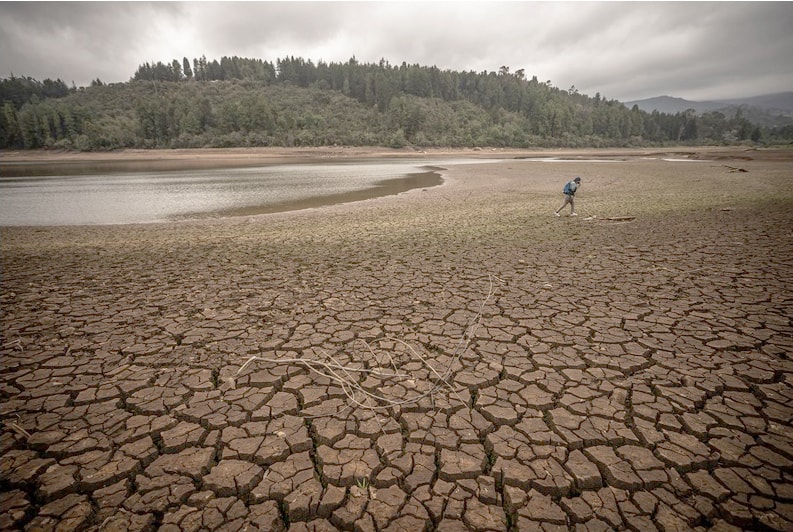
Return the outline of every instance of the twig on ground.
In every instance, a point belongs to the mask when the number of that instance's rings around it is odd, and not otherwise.
[[[30,439],[32,436],[30,432],[29,432],[16,422],[4,421],[4,425],[10,429],[14,432],[23,436],[27,439]],[[19,419],[19,416],[16,417]]]
[[[18,338],[12,341],[11,341],[6,344],[6,347],[12,348],[18,351],[23,351],[23,348],[22,343],[20,338]]]
[[[470,345],[483,315],[485,306],[494,294],[493,276],[489,276],[489,291],[475,315],[468,323],[443,373],[436,370],[427,358],[405,341],[392,337],[381,338],[376,342],[391,341],[403,346],[411,356],[411,361],[419,361],[422,367],[428,369],[430,378],[434,375],[434,382],[430,382],[427,389],[411,397],[396,398],[387,396],[385,392],[375,393],[366,389],[357,376],[364,375],[383,380],[418,380],[415,375],[408,374],[400,370],[394,358],[387,350],[381,358],[370,344],[362,340],[376,367],[350,367],[339,362],[333,355],[320,351],[324,360],[315,358],[271,358],[256,356],[251,356],[228,381],[233,389],[236,385],[236,379],[249,365],[256,361],[274,364],[299,364],[319,375],[327,378],[338,385],[347,399],[349,405],[371,411],[384,433],[385,429],[377,416],[377,412],[418,403],[429,396],[434,404],[434,395],[440,388],[445,388],[455,395],[463,406],[470,408],[449,381],[453,369]],[[381,364],[387,359],[388,364],[385,369]],[[319,415],[310,417],[325,417],[334,414]]]

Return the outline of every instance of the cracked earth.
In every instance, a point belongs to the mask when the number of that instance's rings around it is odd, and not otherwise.
[[[540,163],[516,160],[448,167],[445,185],[392,197],[304,211],[235,219],[112,227],[2,228],[2,342],[0,376],[0,530],[437,530],[793,530],[793,233],[793,169],[790,156],[764,159],[759,152],[726,161],[746,170],[737,174],[705,152],[696,162],[668,162],[659,157],[628,157],[612,162]],[[566,178],[582,175],[578,217],[553,217]],[[319,372],[299,360],[323,361]]]

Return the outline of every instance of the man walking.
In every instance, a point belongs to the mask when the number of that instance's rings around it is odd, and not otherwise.
[[[570,216],[577,216],[574,205],[574,197],[576,192],[580,185],[581,181],[581,177],[575,177],[575,179],[565,184],[563,191],[564,195],[564,200],[561,206],[554,213],[558,218],[560,215],[560,211],[568,204],[570,204],[571,212]]]

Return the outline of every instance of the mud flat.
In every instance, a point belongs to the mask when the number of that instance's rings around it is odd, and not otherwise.
[[[1,529],[178,530],[209,529],[314,530],[757,529],[793,529],[793,237],[793,157],[788,150],[680,150],[591,152],[470,152],[502,161],[448,167],[443,185],[393,196],[300,211],[194,222],[116,226],[1,228],[0,417],[0,525]],[[577,217],[553,217],[565,180],[581,175]],[[3,164],[15,162],[28,154],[3,154]],[[306,156],[284,151],[290,161]]]

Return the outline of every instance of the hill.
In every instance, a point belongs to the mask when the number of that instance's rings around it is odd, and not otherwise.
[[[749,141],[770,143],[791,142],[793,130],[762,129],[744,113],[692,115],[688,113],[650,113],[615,101],[564,90],[503,66],[496,72],[457,72],[419,65],[363,64],[352,58],[344,63],[319,63],[292,57],[280,59],[274,64],[262,60],[233,57],[210,61],[203,58],[192,61],[142,65],[129,82],[106,85],[98,81],[89,87],[69,89],[60,81],[40,83],[25,77],[0,80],[0,148],[102,150],[125,148],[178,148],[276,146],[328,146],[333,145],[407,147],[624,147],[672,144],[726,144]]]

